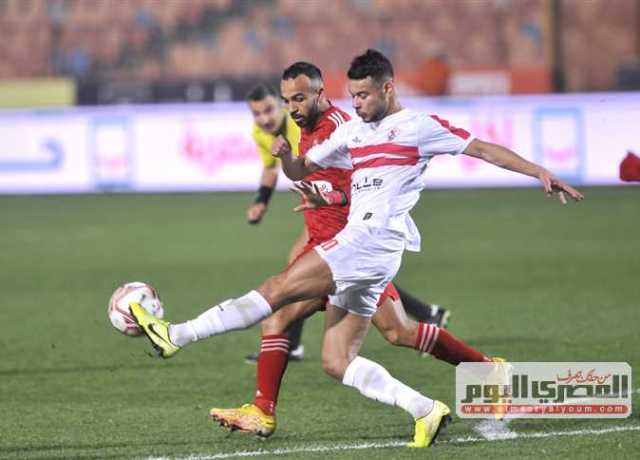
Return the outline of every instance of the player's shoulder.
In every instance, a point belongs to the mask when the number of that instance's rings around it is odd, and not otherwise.
[[[444,127],[447,128],[450,126],[449,122],[444,118],[429,111],[420,111],[412,109],[404,109],[403,114],[405,123],[413,123],[419,130],[431,130]]]
[[[331,105],[324,113],[320,121],[325,127],[329,127],[333,130],[344,124],[348,123],[351,118],[349,114],[335,106]]]
[[[405,123],[408,122],[412,122],[421,123],[425,122],[430,124],[434,121],[431,117],[431,115],[429,112],[422,110],[417,110],[410,108],[404,108],[398,115],[398,121]]]
[[[429,111],[419,111],[411,109],[407,109],[408,117],[416,121],[416,122],[423,123],[429,126],[438,127],[444,127],[448,128],[450,126],[450,122],[444,117],[436,113]]]
[[[434,136],[452,135],[466,140],[471,136],[470,132],[465,129],[455,126],[447,119],[435,113],[424,111],[426,112],[415,112],[415,116],[416,124],[420,137],[427,138]]]

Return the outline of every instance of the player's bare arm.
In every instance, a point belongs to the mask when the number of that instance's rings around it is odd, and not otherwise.
[[[304,179],[305,177],[321,168],[310,160],[305,157],[298,157],[294,156],[290,145],[286,138],[280,135],[274,141],[272,145],[272,155],[281,159],[282,168],[286,176],[290,179],[296,181]]]
[[[514,152],[507,148],[499,145],[474,139],[465,149],[464,153],[470,156],[476,157],[502,168],[537,178],[542,184],[546,193],[550,195],[557,193],[560,200],[565,205],[566,201],[565,193],[569,194],[570,197],[576,201],[584,199],[583,194],[554,176],[553,174],[544,168],[523,158]]]

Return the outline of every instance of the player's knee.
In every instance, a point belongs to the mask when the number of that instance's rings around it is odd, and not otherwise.
[[[277,313],[272,315],[266,319],[261,323],[262,331],[262,335],[273,335],[284,334],[287,326],[286,321]]]
[[[323,370],[330,376],[337,380],[341,380],[344,374],[344,370],[342,366],[340,366],[339,362],[335,360],[323,360]]]
[[[324,371],[330,376],[336,379],[341,381],[343,377],[345,371],[348,366],[348,360],[340,357],[333,356],[327,353],[323,353],[322,360],[322,366]]]
[[[268,278],[263,284],[262,284],[258,290],[269,303],[271,305],[277,309],[278,308],[286,303],[287,292],[286,287],[287,286],[286,279],[286,272]]]

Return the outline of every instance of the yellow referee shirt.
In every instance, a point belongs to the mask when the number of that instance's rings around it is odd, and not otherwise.
[[[258,149],[259,154],[263,163],[264,168],[272,168],[276,166],[279,160],[271,155],[271,148],[276,136],[265,131],[256,124],[254,124],[252,133],[254,141]],[[301,132],[299,127],[287,113],[285,116],[285,132],[282,133],[289,142],[292,148],[292,152],[297,156],[299,152],[298,145],[300,140]]]

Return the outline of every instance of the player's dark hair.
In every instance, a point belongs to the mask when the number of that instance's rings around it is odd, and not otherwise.
[[[264,100],[267,96],[272,96],[278,99],[279,95],[275,89],[271,86],[263,84],[258,84],[250,89],[247,93],[246,97],[247,101],[255,102]]]
[[[284,70],[282,76],[282,80],[296,79],[300,75],[304,75],[313,80],[315,79],[322,80],[322,75],[321,71],[318,67],[311,63],[302,61],[300,61],[291,65]]]
[[[365,53],[355,57],[352,61],[347,74],[349,79],[354,80],[361,80],[370,77],[378,83],[382,83],[383,81],[394,77],[393,67],[389,59],[380,52],[369,48]]]

